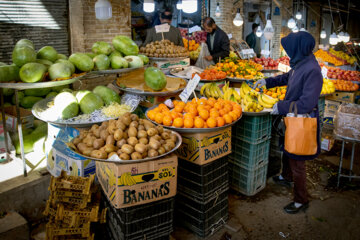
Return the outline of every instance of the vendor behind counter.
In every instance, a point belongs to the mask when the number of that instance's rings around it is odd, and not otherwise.
[[[184,46],[183,43],[181,34],[179,29],[174,27],[169,24],[171,24],[172,18],[172,13],[170,9],[166,9],[161,13],[160,18],[161,25],[162,24],[166,23],[170,25],[170,26],[169,32],[160,33],[156,33],[155,27],[152,28],[147,31],[147,35],[145,40],[143,44],[143,46],[145,46],[149,43],[162,40],[164,35],[164,39],[167,39],[174,43],[175,45],[180,46]]]

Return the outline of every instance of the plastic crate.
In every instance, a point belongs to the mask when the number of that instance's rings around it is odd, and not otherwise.
[[[270,114],[266,115],[253,117],[254,116],[243,116],[241,120],[236,124],[232,128],[232,137],[233,141],[238,139],[249,143],[256,144],[264,141],[271,137],[272,119]]]
[[[280,148],[280,135],[279,135],[275,133],[273,133],[270,140],[270,144],[271,146],[275,146],[279,148]],[[271,152],[271,147],[270,150]]]
[[[238,141],[232,143],[232,152],[229,156],[233,161],[241,166],[241,167],[250,169],[255,168],[263,163],[268,161],[270,144],[270,140],[269,139],[267,140],[257,144],[252,144],[245,141],[237,140]]]
[[[146,235],[151,234],[158,234],[160,229],[167,227],[171,228],[170,234],[172,230],[173,225],[174,203],[175,199],[171,198],[151,203],[138,206],[131,207],[120,209],[115,209],[103,194],[103,205],[108,209],[107,214],[107,222],[112,224],[115,229],[115,233],[117,233],[117,239],[143,239],[145,233]]]
[[[264,162],[255,169],[249,169],[242,167],[235,163],[229,158],[229,166],[230,188],[231,188],[247,196],[252,196],[264,189],[266,185],[268,161]]]

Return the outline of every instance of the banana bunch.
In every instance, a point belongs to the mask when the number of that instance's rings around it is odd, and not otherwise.
[[[126,172],[122,174],[120,178],[120,182],[119,183],[120,185],[131,186],[136,184],[136,182],[129,172]]]
[[[223,93],[224,93],[224,97],[222,97],[226,100],[228,100],[239,103],[241,102],[241,97],[239,93],[233,88],[230,88],[229,86],[229,82],[226,82],[222,89]]]
[[[251,95],[250,92],[243,96],[241,105],[245,112],[259,112],[263,110],[265,108],[262,105],[257,102],[257,98]]]
[[[274,104],[279,100],[271,97],[264,94],[256,91],[250,87],[247,83],[243,82],[240,89],[240,93],[242,100],[242,106],[244,110],[244,111],[253,112],[259,112],[263,110],[265,108],[272,108]]]
[[[273,98],[265,94],[259,94],[257,97],[257,99],[259,103],[260,104],[265,108],[273,108],[273,106],[277,101],[278,103],[278,99],[277,98]]]
[[[200,94],[207,97],[208,98],[212,97],[217,99],[218,98],[223,98],[224,96],[222,92],[218,86],[217,87],[216,83],[207,83],[203,85],[200,90]]]

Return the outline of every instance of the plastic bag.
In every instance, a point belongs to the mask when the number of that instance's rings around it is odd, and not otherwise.
[[[210,51],[209,53],[208,47],[206,43],[201,43],[201,50],[195,65],[196,66],[203,69],[206,69],[208,66],[216,64],[213,62],[215,61],[208,61],[203,57],[208,56],[210,56]]]
[[[344,103],[342,104],[341,104],[335,116],[334,121],[335,128],[334,131],[335,134],[342,137],[351,139],[360,140],[360,106],[356,104],[348,103]]]

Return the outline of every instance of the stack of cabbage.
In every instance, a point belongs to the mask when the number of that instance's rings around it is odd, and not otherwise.
[[[143,55],[138,55],[139,49],[137,45],[129,38],[125,36],[117,36],[112,40],[113,47],[108,43],[100,41],[93,44],[92,49],[92,53],[74,53],[68,58],[64,55],[58,53],[52,46],[45,46],[36,52],[34,45],[30,40],[24,39],[18,41],[13,49],[12,58],[13,64],[7,65],[4,63],[0,63],[0,82],[13,82],[22,81],[28,83],[38,82],[44,80],[52,80],[65,78],[69,78],[76,72],[88,72],[94,70],[100,70],[128,68],[136,68],[141,67],[149,61],[147,57]],[[48,78],[46,74],[48,71]]]

